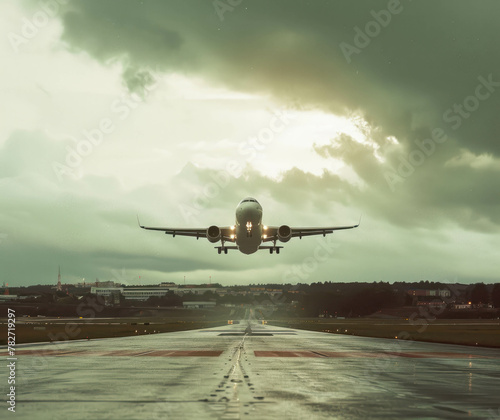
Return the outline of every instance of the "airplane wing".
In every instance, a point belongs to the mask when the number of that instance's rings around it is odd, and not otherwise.
[[[196,239],[203,238],[207,238],[207,228],[185,228],[163,227],[156,227],[146,226],[142,225],[138,218],[138,223],[140,228],[147,230],[163,231],[166,234],[172,235],[174,238],[176,235],[183,236],[196,237]],[[221,237],[225,240],[223,241],[233,242],[236,240],[231,237],[232,233],[231,227],[220,227],[221,233]]]
[[[330,234],[337,230],[343,230],[357,228],[360,224],[361,219],[358,223],[359,224],[343,226],[321,227],[290,227],[291,233],[290,238],[299,237],[300,239],[305,236],[321,235],[326,236],[326,234]],[[279,226],[268,226],[266,232],[266,236],[263,240],[263,242],[272,241],[278,240],[278,232]]]

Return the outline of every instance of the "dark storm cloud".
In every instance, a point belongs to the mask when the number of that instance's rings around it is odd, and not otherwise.
[[[325,157],[338,157],[351,166],[365,184],[365,188],[353,188],[346,181],[339,185],[340,189],[351,197],[351,201],[358,208],[366,209],[378,218],[389,220],[394,224],[410,227],[440,228],[446,221],[453,220],[466,230],[476,230],[486,232],[497,232],[500,224],[500,205],[498,199],[498,186],[496,170],[479,170],[469,167],[451,168],[443,165],[439,156],[424,159],[422,165],[413,167],[407,160],[409,153],[385,154],[389,162],[383,165],[377,160],[370,146],[358,143],[348,136],[344,135],[336,139],[331,145],[316,147],[316,152]],[[416,171],[406,178],[400,177],[400,184],[396,183],[394,192],[388,192],[387,168],[401,166],[402,162],[406,162],[405,170]]]
[[[454,123],[443,122],[443,114],[455,104],[461,105],[468,96],[473,95],[480,76],[500,82],[500,58],[496,52],[500,36],[496,28],[500,4],[495,1],[470,2],[466,1],[443,2],[421,1],[331,1],[313,2],[284,0],[243,2],[225,12],[221,21],[212,1],[148,1],[141,4],[135,1],[76,1],[72,3],[72,11],[64,15],[64,38],[75,48],[84,49],[103,61],[124,54],[137,65],[160,65],[167,71],[183,71],[204,76],[237,89],[272,93],[284,101],[299,101],[302,105],[319,106],[339,113],[345,109],[362,110],[367,119],[406,142],[418,137],[418,130]],[[493,92],[488,99],[481,102],[475,111],[447,114],[447,120],[454,121],[457,116],[463,120],[460,129],[452,132],[458,141],[473,151],[499,154],[499,127],[494,123],[500,99],[500,92]],[[351,45],[357,52],[347,54],[344,45]],[[376,17],[389,23],[374,25]]]
[[[134,1],[77,1],[72,3],[72,11],[63,16],[65,38],[73,47],[86,50],[102,61],[124,56],[135,66],[157,66],[167,72],[178,71],[198,75],[240,90],[269,93],[289,105],[298,104],[302,107],[318,107],[341,114],[359,112],[378,130],[375,140],[384,149],[387,135],[395,136],[401,142],[397,154],[386,153],[384,165],[374,160],[372,150],[365,148],[343,152],[343,157],[372,189],[365,195],[381,197],[379,212],[386,212],[390,203],[399,202],[403,196],[422,208],[422,217],[428,220],[428,213],[443,212],[470,227],[476,226],[461,213],[472,212],[472,219],[485,217],[498,223],[498,206],[491,193],[496,190],[495,173],[488,169],[478,171],[469,167],[451,169],[443,166],[464,148],[476,154],[500,155],[500,125],[496,123],[500,100],[500,57],[497,53],[500,33],[496,28],[500,4],[495,1],[414,2],[406,1],[277,1],[248,1],[217,11],[212,2],[200,1],[175,2],[149,1],[141,5]],[[416,168],[408,179],[397,172],[403,158],[417,147],[416,142],[429,138],[434,129],[443,130],[448,142],[439,144],[421,167]],[[389,167],[404,182],[387,181]],[[389,207],[400,212],[406,204]],[[398,194],[389,194],[394,185],[400,190]]]

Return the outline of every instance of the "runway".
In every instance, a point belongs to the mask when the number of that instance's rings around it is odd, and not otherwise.
[[[16,419],[183,419],[300,419],[477,418],[500,419],[500,351],[493,349],[357,337],[287,329],[271,326],[252,326],[252,334],[245,334],[246,323],[209,329],[111,339],[17,346],[16,395]],[[4,396],[8,391],[6,362],[3,356],[0,387]]]

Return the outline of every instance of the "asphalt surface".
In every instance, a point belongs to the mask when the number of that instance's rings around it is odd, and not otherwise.
[[[6,349],[2,349],[2,368],[0,372],[0,388],[5,400],[0,418],[31,419],[250,419],[393,419],[476,418],[500,419],[500,351],[493,349],[357,337],[255,325],[245,335],[246,323],[218,328],[121,338],[18,346],[16,350],[16,413],[9,413],[6,395],[9,391]]]

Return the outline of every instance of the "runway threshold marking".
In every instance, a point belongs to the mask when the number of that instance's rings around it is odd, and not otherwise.
[[[317,352],[307,351],[254,351],[254,355],[257,357],[314,357],[316,358],[325,357]]]
[[[491,356],[484,356],[467,353],[439,352],[339,352],[317,351],[254,351],[254,355],[257,357],[308,357],[317,358],[321,357],[326,358],[377,358],[392,357],[415,358],[496,358]]]
[[[155,350],[143,351],[125,350],[103,351],[90,351],[84,350],[67,352],[69,351],[48,349],[46,350],[40,349],[32,350],[26,349],[16,350],[16,355],[37,356],[43,357],[46,356],[61,356],[98,357],[102,356],[123,357],[216,357],[220,356],[223,352],[222,350]]]

